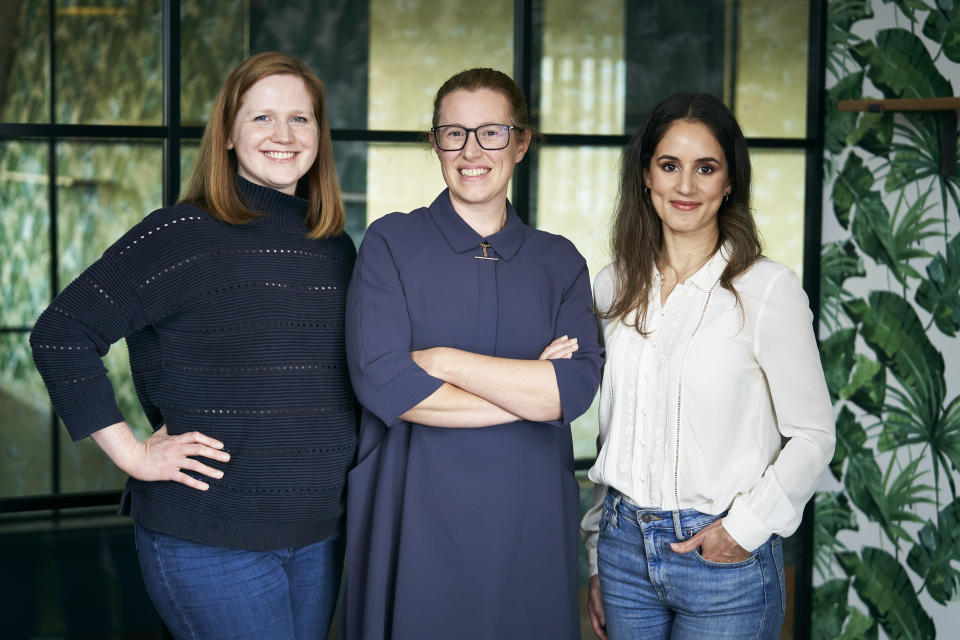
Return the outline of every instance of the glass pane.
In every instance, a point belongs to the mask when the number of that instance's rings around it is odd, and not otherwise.
[[[162,120],[162,0],[95,0],[57,0],[55,17],[56,119],[58,123],[160,125]]]
[[[609,244],[610,226],[618,188],[618,177],[621,149],[617,147],[547,147],[540,150],[537,169],[537,200],[536,227],[564,236],[574,243],[587,262],[591,279],[610,261]],[[591,459],[596,456],[597,418],[597,404],[596,399],[593,406],[572,424],[575,457]]]
[[[346,218],[345,229],[353,240],[354,244],[358,248],[365,232],[367,224],[367,160],[368,144],[363,142],[333,142],[335,161],[340,182],[341,190],[346,210]]]
[[[30,327],[50,300],[50,271],[48,177],[48,146],[44,143],[2,141],[0,145],[0,209],[5,214],[0,217],[0,252],[4,257],[0,265],[0,322],[5,327]]]
[[[239,63],[249,55],[248,45],[249,39],[246,0],[181,0],[181,120],[184,125],[202,126],[206,121],[215,96],[225,78]]]
[[[408,212],[419,207],[428,206],[445,187],[438,161],[432,149],[425,145],[379,143],[368,145],[367,186],[367,224],[390,212],[399,211]]]
[[[699,0],[693,10],[689,3],[673,0],[649,0],[642,2],[626,2],[626,130],[632,132],[638,130],[649,111],[661,100],[679,91],[705,92],[727,99],[725,82],[729,82],[728,62],[730,57],[728,45],[732,38],[730,17],[734,3],[729,0]]]
[[[198,156],[199,146],[199,141],[181,141],[180,170],[181,177],[180,192],[182,194],[188,184]]]
[[[493,67],[511,75],[513,64],[513,2],[509,0],[489,0],[485,2],[454,0],[440,4],[431,0],[371,0],[370,56],[369,61],[369,108],[368,125],[369,129],[426,130],[431,126],[432,102],[437,90],[446,79],[458,71],[475,66]]]
[[[624,133],[625,79],[626,65],[624,57],[624,0],[599,0],[589,3],[573,0],[549,0],[544,3],[543,50],[540,73],[540,129],[548,133],[619,134]]]
[[[752,181],[754,216],[763,239],[765,255],[792,268],[798,275],[802,276],[804,238],[805,198],[805,152],[801,150],[751,150]]]
[[[803,138],[806,134],[807,74],[807,56],[809,28],[809,0],[784,0],[772,3],[766,0],[739,0],[739,38],[738,42],[735,99],[735,113],[747,137],[788,137]]]
[[[250,13],[249,30],[250,52],[279,51],[295,55],[303,59],[326,85],[328,117],[333,128],[367,129],[368,79],[368,62],[371,56],[369,35],[371,3],[352,0],[249,0]],[[421,2],[389,3],[406,6],[428,4],[435,9],[446,12],[450,3]],[[403,55],[417,55],[417,51],[407,51]],[[387,28],[406,28],[398,24]]]
[[[9,0],[0,4],[0,121],[19,123],[40,123],[49,122],[49,107],[50,95],[48,30],[49,14],[49,2],[32,0]]]
[[[106,248],[149,212],[162,206],[162,147],[158,144],[133,144],[125,142],[66,142],[57,144],[58,175],[57,179],[59,275],[61,289],[101,255]]]
[[[0,497],[47,494],[52,491],[50,467],[51,449],[51,408],[45,388],[34,366],[26,332],[0,333]]]

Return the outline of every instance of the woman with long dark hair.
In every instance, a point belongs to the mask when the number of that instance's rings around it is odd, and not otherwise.
[[[620,198],[613,231],[614,262],[597,275],[594,290],[606,346],[606,361],[600,397],[600,453],[588,476],[598,486],[597,503],[581,521],[591,565],[589,608],[593,628],[603,638],[777,638],[786,602],[780,536],[791,535],[834,449],[834,420],[811,323],[812,315],[799,280],[789,268],[764,258],[750,208],[750,162],[744,137],[734,117],[721,101],[707,94],[676,94],[658,104],[623,154]]]

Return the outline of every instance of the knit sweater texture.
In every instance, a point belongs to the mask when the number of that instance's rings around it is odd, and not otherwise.
[[[250,224],[234,225],[218,221],[192,204],[183,203],[150,213],[59,294],[40,317],[30,337],[35,363],[47,386],[55,409],[75,441],[123,419],[101,359],[113,342],[126,337],[136,392],[153,429],[165,424],[171,436],[195,430],[224,442],[231,461],[200,460],[225,472],[221,480],[195,475],[210,485],[204,492],[173,481],[149,482],[129,479],[120,510],[148,529],[210,545],[257,550],[298,547],[324,539],[337,530],[342,521],[344,484],[356,444],[356,407],[346,367],[344,343],[344,304],[356,251],[347,234],[320,240],[307,239],[306,200],[237,178],[245,204],[262,215]]]

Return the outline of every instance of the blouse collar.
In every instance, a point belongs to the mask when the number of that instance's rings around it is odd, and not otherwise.
[[[476,250],[484,240],[493,248],[498,257],[509,261],[517,252],[522,244],[524,235],[524,225],[508,199],[506,203],[507,213],[506,222],[501,230],[485,238],[469,226],[453,208],[449,195],[449,190],[445,189],[429,207],[429,212],[436,225],[455,252],[460,253]]]

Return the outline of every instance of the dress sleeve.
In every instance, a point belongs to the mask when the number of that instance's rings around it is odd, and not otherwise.
[[[429,375],[414,362],[410,354],[412,332],[407,304],[398,268],[386,240],[375,223],[368,229],[361,245],[348,291],[346,317],[346,344],[350,377],[359,402],[388,426],[401,422],[399,416],[418,404],[441,386],[444,382]]]
[[[725,529],[745,549],[754,550],[772,534],[791,535],[798,527],[804,506],[816,489],[820,476],[832,457],[835,443],[835,428],[832,408],[812,327],[812,317],[807,297],[793,271],[785,270],[775,276],[769,284],[758,317],[753,350],[766,377],[780,435],[788,440],[773,463],[766,469],[759,482],[749,491],[737,497],[723,521]]]
[[[559,309],[557,326],[558,334],[578,338],[578,349],[570,359],[558,359],[550,360],[554,367],[557,380],[562,412],[562,424],[569,424],[589,408],[595,396],[600,383],[601,368],[603,363],[603,350],[599,341],[597,320],[593,312],[589,277],[586,263],[578,256],[582,266],[571,284],[565,292]]]
[[[87,269],[60,293],[40,316],[30,336],[30,342],[35,363],[48,390],[54,409],[63,421],[75,442],[103,428],[124,420],[116,401],[113,389],[101,360],[112,344],[147,323],[133,288],[108,252]]]

